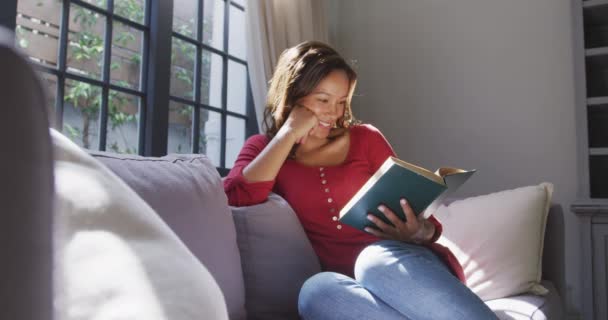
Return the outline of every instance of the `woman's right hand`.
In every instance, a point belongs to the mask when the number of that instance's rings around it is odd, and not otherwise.
[[[307,137],[310,131],[317,126],[319,121],[315,114],[311,110],[306,107],[302,105],[296,105],[292,110],[289,115],[286,121],[280,130],[287,130],[284,132],[291,135],[295,139],[295,143],[305,143]]]

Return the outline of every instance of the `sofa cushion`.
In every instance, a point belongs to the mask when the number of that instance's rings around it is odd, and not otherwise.
[[[546,291],[539,283],[541,279],[541,268],[544,234],[547,214],[549,210],[553,186],[547,182],[539,185],[524,187],[456,201],[446,206],[441,206],[435,215],[444,225],[442,237],[437,241],[452,250],[463,267],[467,285],[485,301],[530,292],[542,294]]]
[[[231,207],[237,230],[237,238],[242,260],[246,291],[246,301],[249,319],[298,319],[297,301],[300,288],[307,279],[321,270],[317,257],[295,213],[284,199],[275,194],[271,194],[265,203],[247,207]]]
[[[543,296],[532,294],[526,294],[498,299],[486,301],[486,305],[497,315],[500,320],[559,320],[563,319],[563,307],[557,291],[551,282],[544,281],[541,283],[549,292]]]
[[[90,152],[93,156],[102,162],[121,178],[145,200],[173,230],[201,262],[207,267],[218,283],[224,294],[231,320],[246,318],[245,305],[245,294],[240,257],[236,241],[236,234],[234,224],[223,188],[221,179],[215,168],[204,155],[171,155],[160,158],[144,157],[132,155],[125,155],[102,152]]]
[[[229,319],[220,288],[209,272],[193,255],[171,230],[142,199],[119,178],[67,138],[56,131],[52,131],[55,161],[54,166],[56,198],[54,232],[55,254],[55,268],[54,272],[56,319],[74,320],[79,319],[193,320],[198,319]]]

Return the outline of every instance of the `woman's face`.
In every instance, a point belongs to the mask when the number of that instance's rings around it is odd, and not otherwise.
[[[319,124],[311,131],[309,135],[314,137],[323,139],[327,137],[339,118],[343,116],[349,92],[350,82],[345,71],[341,70],[334,70],[319,82],[310,94],[298,100],[298,104],[305,106],[314,113],[319,120]]]

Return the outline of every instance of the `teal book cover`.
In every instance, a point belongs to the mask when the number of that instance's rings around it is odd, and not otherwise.
[[[340,221],[346,224],[361,230],[368,226],[374,226],[367,218],[367,214],[371,213],[391,225],[390,221],[377,209],[378,205],[383,204],[389,208],[403,220],[406,219],[399,203],[401,198],[406,198],[416,215],[426,211],[429,216],[437,209],[445,197],[453,192],[473,174],[476,170],[465,170],[454,168],[440,168],[434,173],[428,170],[406,162],[394,157],[389,157],[378,170],[362,187],[340,211]]]

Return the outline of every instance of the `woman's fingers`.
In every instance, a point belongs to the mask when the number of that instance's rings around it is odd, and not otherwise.
[[[417,221],[415,214],[413,210],[410,206],[406,199],[402,198],[400,201],[400,204],[405,215],[406,221],[406,223],[411,224]]]
[[[413,210],[405,199],[401,199],[400,204],[405,216],[405,222],[389,208],[384,205],[379,205],[378,210],[393,224],[386,223],[381,219],[369,213],[366,217],[378,228],[366,227],[365,231],[379,237],[389,239],[404,241],[412,241],[412,236],[416,234],[423,225],[416,218],[416,216]]]
[[[394,228],[377,217],[371,214],[368,214],[367,216],[368,220],[369,220],[377,226],[375,227],[377,227],[385,233],[389,233],[390,232],[390,228]]]
[[[399,228],[403,223],[403,221],[389,208],[384,205],[380,205],[379,207],[378,205],[378,210],[385,215],[386,218],[397,228]]]
[[[371,227],[365,227],[364,230],[369,233],[374,235],[380,238],[389,239],[391,239],[387,234],[381,231]]]

